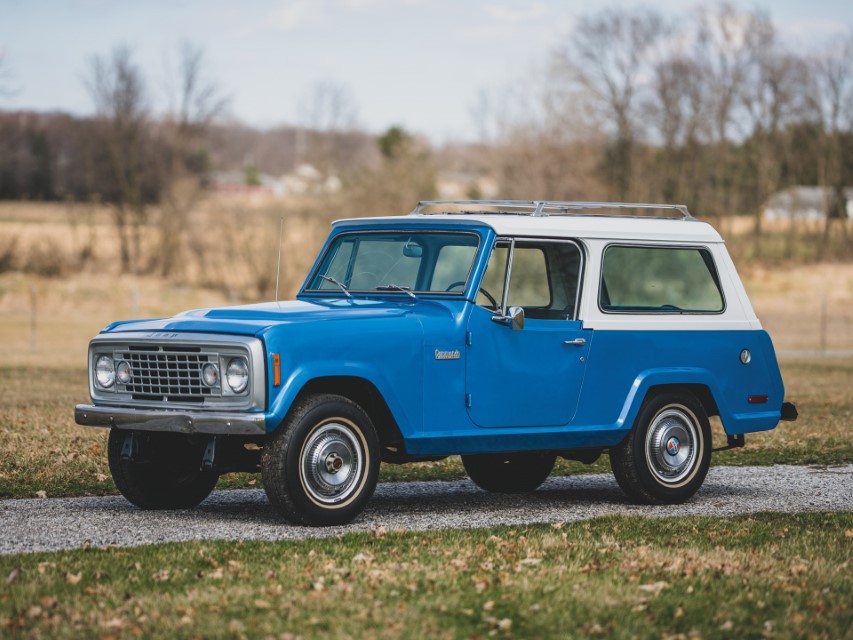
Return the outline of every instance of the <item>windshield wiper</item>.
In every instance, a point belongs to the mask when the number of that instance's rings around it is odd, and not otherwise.
[[[348,299],[353,297],[352,295],[344,284],[335,278],[330,276],[320,274],[320,278],[336,285],[341,289]]]
[[[374,290],[381,291],[399,291],[405,293],[413,299],[417,300],[417,296],[413,293],[409,287],[404,287],[393,283],[389,283],[389,284],[377,286]]]

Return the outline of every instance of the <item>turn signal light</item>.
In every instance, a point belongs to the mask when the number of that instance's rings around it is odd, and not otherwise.
[[[281,382],[281,378],[280,355],[277,353],[272,354],[273,366],[273,385],[276,387],[280,386]]]

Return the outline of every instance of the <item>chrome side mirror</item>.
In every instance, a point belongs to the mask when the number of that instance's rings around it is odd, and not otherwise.
[[[497,314],[492,316],[492,321],[508,326],[513,330],[520,330],[524,328],[525,314],[523,308],[518,306],[513,306],[508,309],[508,314],[506,315]]]

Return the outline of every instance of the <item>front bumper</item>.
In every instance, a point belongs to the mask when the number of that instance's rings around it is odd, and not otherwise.
[[[220,435],[266,435],[266,426],[264,415],[260,413],[232,413],[198,412],[179,410],[159,410],[87,405],[76,405],[75,420],[78,425],[134,430],[185,433],[198,433]]]

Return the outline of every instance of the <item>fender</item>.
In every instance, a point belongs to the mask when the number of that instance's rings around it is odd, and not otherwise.
[[[310,367],[295,368],[287,379],[283,381],[280,389],[271,389],[269,410],[265,415],[267,433],[274,432],[285,418],[293,403],[306,384],[317,378],[343,376],[358,378],[368,381],[379,391],[397,423],[403,436],[408,437],[418,431],[420,423],[405,408],[407,404],[399,398],[390,382],[382,371],[363,362],[329,362],[313,362]]]
[[[657,368],[644,370],[635,378],[626,398],[619,416],[614,426],[618,429],[627,431],[632,428],[643,403],[651,388],[662,385],[701,385],[708,388],[717,406],[721,420],[724,425],[732,419],[716,380],[709,370],[701,368],[670,367],[672,368]]]
[[[627,431],[632,428],[644,400],[651,389],[656,386],[666,385],[681,386],[694,384],[707,387],[717,407],[718,413],[725,431],[729,436],[770,429],[777,425],[782,415],[779,410],[761,411],[746,413],[733,413],[719,384],[717,379],[709,370],[702,368],[674,368],[659,368],[644,370],[635,378],[615,425],[618,430]]]

